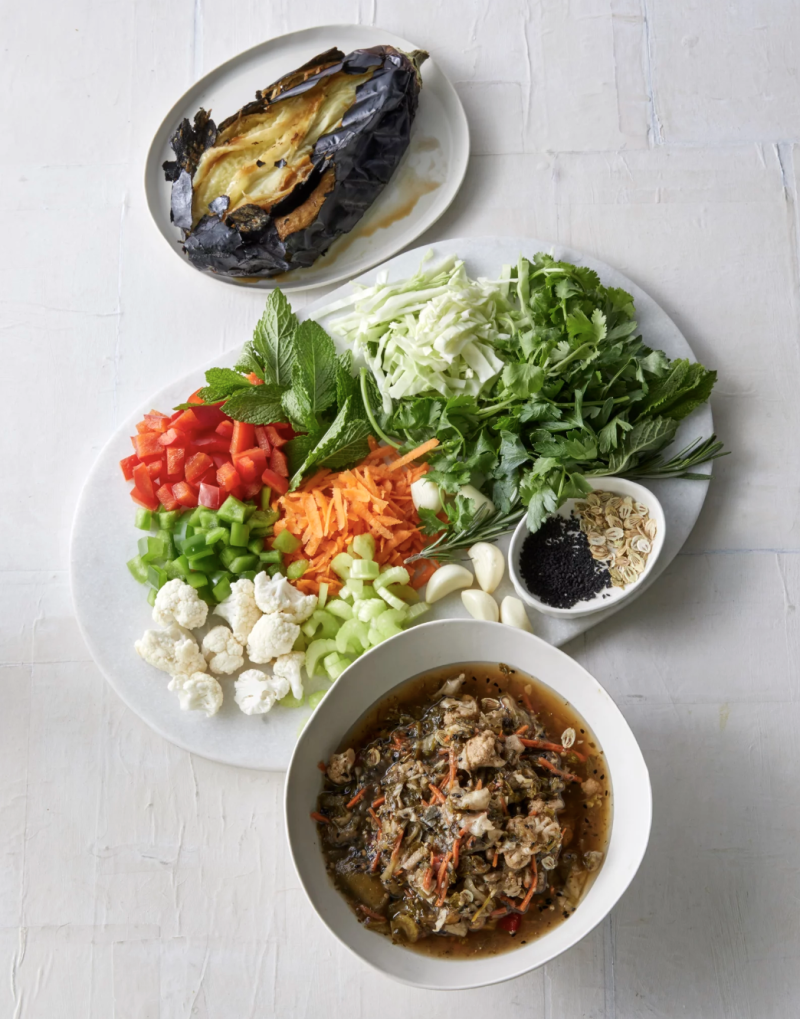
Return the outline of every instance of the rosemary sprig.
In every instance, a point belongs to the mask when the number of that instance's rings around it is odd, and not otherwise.
[[[626,477],[651,479],[668,478],[677,478],[706,481],[710,480],[710,474],[692,472],[692,468],[728,455],[730,451],[723,451],[723,444],[712,434],[711,438],[695,440],[669,459],[665,459],[664,454],[657,454],[645,460],[632,469],[625,472],[622,476]]]
[[[491,542],[512,529],[525,513],[525,508],[520,506],[505,514],[490,511],[485,503],[479,508],[466,528],[458,531],[446,531],[420,553],[410,557],[404,561],[409,564],[421,559],[429,559],[441,562],[451,562],[458,558],[457,553],[466,549],[480,541]]]

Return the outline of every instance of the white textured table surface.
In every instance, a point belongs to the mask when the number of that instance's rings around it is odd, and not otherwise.
[[[116,0],[104,4],[48,0],[43,5],[4,3],[0,87],[5,143],[0,151],[0,186],[6,242],[0,253],[4,458],[8,468],[3,518],[0,648],[0,1016],[4,1019],[246,1019],[259,1017],[557,1017],[744,1019],[796,1016],[800,997],[798,701],[800,559],[797,516],[800,456],[797,143],[800,139],[800,12],[793,0],[680,0],[402,0],[235,0]],[[613,263],[650,292],[677,321],[700,358],[721,372],[713,402],[717,428],[736,455],[719,463],[706,506],[690,542],[657,585],[625,611],[567,647],[614,695],[639,738],[654,780],[655,818],[650,851],[629,892],[606,922],[576,949],[538,972],[496,989],[447,995],[408,991],[363,968],[332,940],[306,903],[285,852],[281,809],[282,776],[228,769],[190,756],[159,739],[120,703],[93,666],[72,617],[67,575],[69,529],[82,478],[116,423],[161,385],[243,339],[254,323],[264,296],[215,285],[179,265],[148,220],[141,183],[143,158],[152,133],[177,95],[206,70],[258,41],[298,27],[357,20],[378,23],[427,47],[458,86],[473,131],[473,154],[463,192],[430,237],[497,233],[549,237]]]

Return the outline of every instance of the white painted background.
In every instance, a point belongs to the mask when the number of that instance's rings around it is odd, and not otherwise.
[[[6,470],[0,569],[0,1017],[6,1019],[170,1019],[484,1017],[767,1019],[798,1015],[800,980],[798,595],[800,591],[798,289],[797,143],[800,139],[800,10],[793,0],[220,0],[46,0],[38,4],[3,1],[0,72],[3,142],[0,147],[2,446]],[[214,284],[178,264],[148,219],[140,180],[148,139],[177,95],[213,66],[267,37],[314,24],[357,21],[379,24],[427,47],[455,82],[471,123],[474,151],[462,193],[430,237],[525,233],[572,245],[616,265],[659,300],[720,379],[713,401],[718,431],[736,454],[718,466],[704,512],[689,543],[655,588],[617,617],[567,647],[615,696],[641,743],[654,780],[655,819],[650,850],[629,892],[600,929],[556,963],[498,989],[443,995],[407,990],[362,967],[331,939],[305,901],[286,855],[281,818],[282,776],[233,770],[192,757],[156,737],[116,699],[93,665],[75,626],[68,589],[68,532],[83,476],[116,424],[161,385],[247,337],[264,296]]]

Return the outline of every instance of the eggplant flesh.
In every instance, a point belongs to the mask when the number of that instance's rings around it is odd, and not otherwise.
[[[269,277],[312,264],[336,238],[352,230],[389,181],[408,146],[421,85],[419,66],[428,55],[421,50],[407,55],[387,45],[345,54],[332,48],[255,95],[256,99],[217,126],[202,108],[191,123],[185,119],[170,138],[176,160],[164,163],[165,177],[172,182],[171,219],[183,232],[183,247],[191,263],[199,269],[233,277]]]

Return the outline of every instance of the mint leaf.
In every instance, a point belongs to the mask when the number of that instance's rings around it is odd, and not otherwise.
[[[246,389],[239,389],[227,400],[222,409],[227,414],[236,420],[256,424],[264,425],[283,421],[285,417],[281,402],[281,392],[279,386],[264,384],[250,386]]]
[[[620,474],[636,465],[641,454],[655,452],[671,442],[677,429],[677,421],[664,417],[654,417],[637,423],[625,437],[619,449],[609,456],[609,474]]]
[[[348,350],[336,357],[336,401],[338,406],[342,408],[349,396],[354,398],[354,403],[362,404],[361,400],[359,379],[352,375],[352,352]]]
[[[312,320],[305,320],[297,329],[294,342],[294,360],[292,366],[292,387],[296,400],[290,404],[292,410],[306,426],[307,431],[312,431],[318,417],[336,401],[337,360],[333,341],[319,324]]]
[[[352,398],[348,398],[329,427],[307,454],[300,466],[294,471],[290,487],[295,488],[312,467],[325,466],[335,469],[341,469],[362,459],[369,451],[368,437],[370,433],[370,425],[366,419],[352,417]]]
[[[322,433],[319,432],[315,434],[306,434],[297,436],[288,442],[284,448],[288,459],[290,474],[293,478],[300,469],[313,449],[315,448],[319,441]]]
[[[227,368],[211,368],[205,374],[207,385],[199,391],[200,398],[207,404],[219,402],[240,389],[247,389],[252,385],[250,381],[234,370]]]
[[[298,328],[298,321],[281,289],[275,289],[270,294],[263,314],[256,326],[253,337],[252,346],[248,352],[249,356],[257,355],[262,362],[264,380],[285,388],[292,384],[292,364],[294,356],[294,341]]]
[[[281,403],[285,416],[296,430],[312,433],[319,431],[319,424],[316,419],[309,416],[293,388],[282,392]]]

